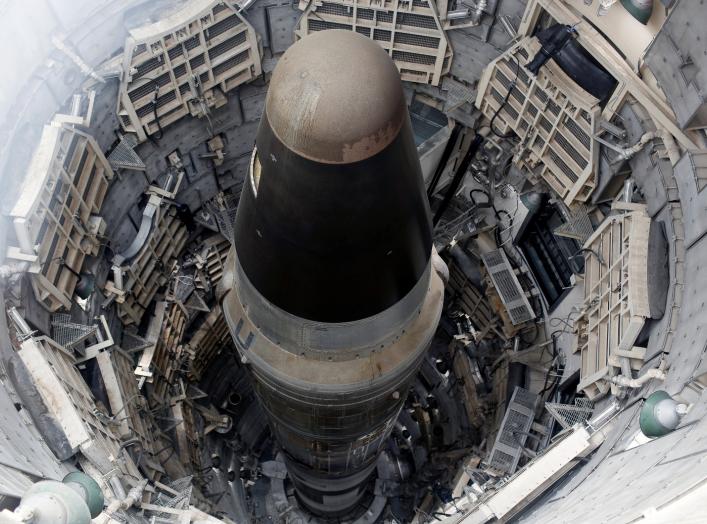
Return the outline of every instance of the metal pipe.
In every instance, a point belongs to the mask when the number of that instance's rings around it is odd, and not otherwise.
[[[471,15],[471,19],[474,25],[478,25],[480,22],[483,15],[484,10],[486,9],[488,4],[487,0],[478,0],[476,6],[472,11]]]
[[[94,523],[99,524],[108,524],[111,520],[111,515],[117,511],[124,510],[136,505],[141,499],[148,482],[148,479],[142,479],[136,486],[132,488],[124,498],[112,500],[102,514],[98,518],[94,519]]]
[[[594,136],[595,140],[601,144],[618,153],[620,159],[625,160],[629,160],[645,147],[646,144],[656,137],[656,134],[652,132],[647,132],[641,137],[637,143],[632,146],[624,148],[605,140],[597,135]]]
[[[662,359],[658,367],[649,369],[642,375],[638,378],[634,378],[624,375],[619,375],[614,377],[610,377],[610,382],[620,387],[633,388],[639,388],[649,381],[654,379],[661,380],[665,380],[666,377],[664,369],[667,364],[666,359]]]
[[[462,20],[471,17],[471,11],[468,7],[463,9],[459,9],[450,11],[447,12],[446,20]]]
[[[7,311],[10,317],[21,335],[27,336],[31,335],[33,331],[22,316],[17,310],[14,306]]]
[[[117,476],[113,476],[109,478],[109,483],[114,493],[119,500],[126,499],[127,495],[123,486],[120,480]]]
[[[673,166],[677,164],[681,157],[680,151],[674,138],[672,134],[667,131],[667,130],[660,128],[657,132],[658,137],[662,140],[665,147],[670,161]]]
[[[123,277],[122,268],[117,265],[113,265],[112,268],[113,272],[114,284],[116,288],[122,291],[123,289]]]

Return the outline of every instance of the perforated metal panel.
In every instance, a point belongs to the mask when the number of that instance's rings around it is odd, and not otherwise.
[[[494,468],[505,473],[513,473],[516,469],[535,416],[535,409],[540,401],[540,397],[520,387],[516,387],[503,419],[499,432],[489,458],[489,465]]]
[[[144,141],[148,136],[187,115],[204,116],[211,107],[217,107],[226,103],[225,93],[261,75],[261,59],[255,31],[241,14],[222,2],[211,0],[190,0],[180,11],[152,24],[131,30],[125,45],[124,72],[120,87],[118,110],[120,121],[125,131],[136,133],[139,141]]]
[[[546,182],[568,205],[574,201],[587,202],[595,186],[599,149],[594,138],[600,111],[599,102],[577,85],[551,60],[542,67],[537,76],[531,75],[524,67],[542,47],[534,37],[523,39],[488,66],[480,82],[476,105],[488,119],[495,117],[494,126],[499,133],[513,133],[521,138],[521,147],[514,157],[514,164]]]
[[[518,325],[533,319],[535,315],[531,306],[505,254],[501,248],[481,255],[482,259],[497,292],[507,310],[513,324]]]

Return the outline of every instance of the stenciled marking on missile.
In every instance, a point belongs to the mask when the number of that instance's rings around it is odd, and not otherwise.
[[[245,340],[242,340],[240,334],[242,327],[243,329],[244,321],[241,317],[239,320],[233,333],[233,337],[240,350],[247,351],[252,344],[255,337],[254,333],[251,330]]]

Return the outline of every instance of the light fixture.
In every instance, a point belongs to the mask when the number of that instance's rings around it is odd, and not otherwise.
[[[621,0],[621,3],[626,10],[637,20],[642,24],[646,25],[652,15],[653,7],[653,0]]]
[[[649,437],[658,437],[666,435],[676,429],[687,410],[687,406],[676,401],[665,391],[659,389],[647,397],[640,412],[639,419],[640,428],[643,434]]]

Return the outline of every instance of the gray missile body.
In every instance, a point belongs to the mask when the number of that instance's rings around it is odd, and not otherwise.
[[[371,40],[350,31],[335,30],[312,34],[289,48],[274,69],[250,167],[236,217],[234,246],[224,284],[227,291],[222,300],[226,318],[243,361],[249,366],[256,394],[268,416],[272,432],[284,453],[287,469],[301,503],[318,515],[345,515],[359,503],[375,468],[376,460],[392,428],[442,313],[443,283],[431,266],[432,249],[430,215],[399,74],[386,52]]]

